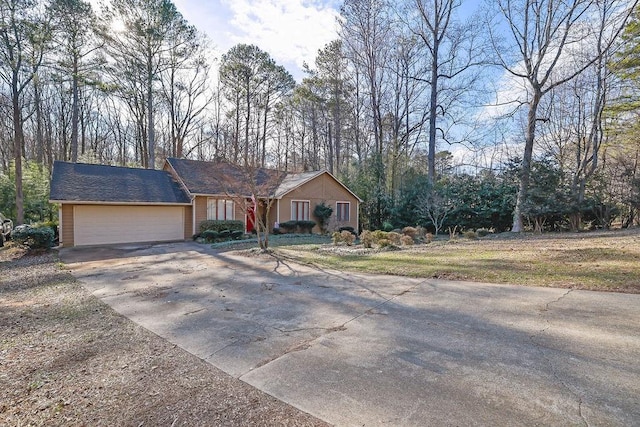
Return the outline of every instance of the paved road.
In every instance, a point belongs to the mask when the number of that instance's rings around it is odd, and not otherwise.
[[[337,272],[297,265],[268,256],[243,256],[214,252],[193,242],[142,247],[125,246],[102,249],[65,249],[60,256],[76,277],[95,295],[129,318],[234,376],[317,417],[339,426],[575,425],[640,425],[640,295],[633,295],[391,277]]]

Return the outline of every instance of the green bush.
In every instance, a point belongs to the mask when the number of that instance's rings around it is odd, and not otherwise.
[[[317,222],[311,221],[298,221],[298,226],[300,229],[302,233],[306,233],[311,234],[312,232],[313,227],[315,227],[316,223]]]
[[[284,233],[294,233],[296,230],[297,225],[297,221],[295,220],[290,220],[292,221],[281,222],[279,225],[279,230]]]
[[[322,233],[325,233],[328,223],[328,221],[331,216],[333,212],[333,208],[329,206],[328,207],[324,201],[314,207],[314,214],[318,219],[320,228]]]
[[[33,227],[26,225],[15,227],[12,233],[12,239],[19,244],[26,246],[30,249],[47,249],[52,248],[55,236],[54,232],[51,228],[46,226],[40,227]]]
[[[221,234],[216,231],[212,230],[205,230],[199,235],[208,242],[213,242],[219,238]]]
[[[295,220],[290,220],[292,221],[287,221],[279,224],[280,231],[286,233],[292,233],[311,234],[313,227],[317,224],[313,221]]]
[[[383,221],[382,229],[387,232],[389,232],[393,230],[394,229],[393,224],[387,221],[385,221],[384,223]]]
[[[244,232],[244,223],[239,220],[205,220],[200,223],[200,232],[202,233],[207,230],[215,231],[220,232],[224,230],[233,231],[240,231]]]

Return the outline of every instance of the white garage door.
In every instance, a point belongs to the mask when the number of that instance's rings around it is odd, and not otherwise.
[[[167,206],[91,206],[75,205],[74,210],[74,242],[76,246],[121,243],[184,240],[184,228],[183,207]]]

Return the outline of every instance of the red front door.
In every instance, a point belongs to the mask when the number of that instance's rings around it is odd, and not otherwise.
[[[249,233],[253,232],[255,228],[255,213],[254,206],[249,206],[247,210],[246,219],[246,232]]]

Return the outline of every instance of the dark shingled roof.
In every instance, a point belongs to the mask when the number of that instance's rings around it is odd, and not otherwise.
[[[50,201],[106,202],[110,203],[125,202],[177,204],[185,204],[190,203],[190,199],[179,183],[175,181],[167,171],[90,164],[72,163],[55,161],[53,169],[50,192]]]
[[[287,174],[284,172],[263,168],[250,169],[224,162],[210,162],[172,158],[167,158],[167,161],[181,179],[191,194],[216,195],[231,195],[250,196],[254,190],[262,197],[267,197],[272,195]],[[255,187],[250,186],[251,174],[255,175]]]

